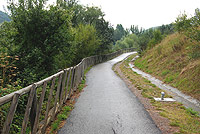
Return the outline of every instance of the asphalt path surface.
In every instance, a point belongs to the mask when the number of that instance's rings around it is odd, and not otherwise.
[[[86,83],[87,87],[85,87],[83,92],[82,92],[75,105],[75,107],[68,118],[66,123],[63,128],[59,130],[59,134],[161,134],[161,132],[152,120],[150,116],[143,106],[139,101],[136,96],[132,93],[121,79],[116,75],[112,69],[112,66],[119,61],[123,60],[126,57],[132,53],[126,53],[112,60],[99,64],[95,66],[87,73],[86,78]]]

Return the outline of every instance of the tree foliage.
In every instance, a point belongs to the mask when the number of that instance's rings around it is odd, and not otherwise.
[[[149,49],[154,47],[154,46],[162,41],[163,37],[160,31],[161,30],[155,30],[153,33],[153,38],[149,41],[147,46],[148,46]]]
[[[200,44],[199,46],[200,38],[200,9],[196,8],[198,9],[195,9],[195,13],[193,17],[189,18],[188,17],[185,13],[178,16],[176,20],[175,27],[176,30],[180,33],[182,33],[186,35],[186,37],[187,37],[192,41],[194,45],[193,44],[190,48],[190,51],[189,56],[192,58],[199,58],[200,56]]]
[[[45,4],[46,0],[9,0],[9,7],[11,14],[12,22],[1,24],[0,35],[1,36],[0,43],[0,47],[6,48],[9,55],[14,56],[19,56],[19,60],[16,65],[20,73],[17,77],[21,79],[23,86],[42,79],[56,72],[61,69],[71,66],[79,62],[82,58],[96,54],[104,53],[110,51],[110,45],[113,41],[113,33],[114,31],[109,22],[105,21],[103,13],[100,8],[96,7],[91,7],[80,5],[77,0],[57,0],[56,5],[52,5],[46,8]]]
[[[124,36],[126,35],[126,32],[123,26],[121,25],[123,24],[117,24],[116,29],[115,28],[113,38],[115,42],[119,40]]]
[[[74,33],[75,31],[75,37],[74,41],[75,47],[75,59],[78,59],[79,62],[83,57],[91,56],[94,55],[96,50],[98,49],[96,48],[99,48],[100,43],[100,39],[98,38],[96,29],[91,25],[89,24],[85,25],[81,24],[76,27]]]
[[[55,72],[54,58],[59,52],[65,50],[62,48],[66,48],[70,49],[69,41],[71,37],[70,29],[71,25],[70,21],[71,17],[68,10],[63,10],[57,6],[51,6],[49,10],[44,10],[44,2],[46,2],[42,0],[38,1],[29,0],[25,1],[18,1],[18,4],[11,3],[10,7],[11,11],[11,16],[14,24],[13,25],[16,30],[16,34],[13,38],[14,40],[14,44],[17,46],[15,51],[15,55],[19,55],[20,61],[17,65],[20,71],[21,71],[20,76],[26,78],[31,76],[34,78],[36,74],[36,80],[42,77],[47,76]],[[25,82],[31,80],[27,79]]]
[[[128,48],[138,48],[138,41],[139,41],[137,36],[135,34],[131,34],[127,36],[122,38],[122,39],[117,41],[114,47],[114,50],[116,50]]]

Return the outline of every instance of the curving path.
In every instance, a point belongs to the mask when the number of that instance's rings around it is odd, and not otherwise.
[[[87,81],[87,86],[81,94],[77,102],[66,123],[63,128],[59,132],[59,134],[161,134],[160,130],[156,126],[148,113],[144,108],[137,98],[128,88],[122,80],[113,72],[112,67],[114,64],[131,54],[132,53],[126,53],[114,59],[104,63],[95,66],[88,72],[86,77]]]

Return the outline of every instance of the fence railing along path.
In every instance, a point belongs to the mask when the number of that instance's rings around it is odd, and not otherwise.
[[[21,134],[25,134],[28,124],[30,127],[32,134],[40,133],[44,133],[49,123],[55,119],[55,115],[61,110],[62,106],[72,95],[74,91],[76,91],[78,86],[84,77],[84,70],[93,65],[104,62],[117,56],[125,52],[129,52],[134,50],[134,48],[130,49],[126,49],[115,52],[110,54],[93,56],[85,58],[77,65],[63,70],[47,78],[28,86],[24,88],[7,95],[0,98],[0,105],[1,107],[10,102],[10,106],[6,118],[4,122],[3,128],[0,129],[0,133],[5,134],[9,134],[10,128],[12,124],[14,116],[15,116],[17,107],[20,100],[23,96],[27,96],[25,100],[23,98],[24,104],[26,101],[26,106],[24,106],[24,116],[23,121],[21,127]]]

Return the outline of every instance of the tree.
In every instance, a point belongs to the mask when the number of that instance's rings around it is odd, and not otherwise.
[[[56,67],[54,63],[54,57],[60,52],[58,51],[63,51],[63,48],[71,48],[69,43],[71,35],[70,31],[71,21],[70,23],[71,16],[67,10],[63,10],[56,6],[51,6],[49,10],[45,10],[44,7],[45,0],[27,0],[23,1],[19,0],[18,4],[10,3],[11,16],[14,24],[13,25],[17,32],[17,34],[13,37],[16,48],[15,52],[19,57],[20,59],[17,65],[19,68],[21,77],[24,81],[25,84],[29,81],[34,81],[38,80],[55,72],[56,71]],[[31,80],[28,80],[29,77]]]
[[[98,49],[97,50],[97,54],[100,54],[109,52],[111,48],[110,45],[111,44],[112,44],[114,40],[113,39],[114,30],[112,26],[108,23],[110,22],[105,21],[102,17],[102,19],[100,19],[96,22],[95,26],[97,31],[98,36],[100,40],[100,45]]]
[[[76,27],[74,33],[75,31],[75,40],[74,38],[75,46],[75,58],[74,62],[80,62],[81,59],[85,57],[91,56],[95,54],[95,52],[99,46],[100,44],[100,39],[98,38],[96,29],[91,25],[86,25],[80,24],[80,25]]]
[[[148,43],[148,47],[149,49],[154,47],[154,46],[162,41],[162,37],[163,38],[161,33],[160,30],[155,30],[153,33],[153,37]]]
[[[73,10],[72,23],[73,27],[75,27],[79,25],[79,24],[88,25],[92,25],[96,30],[98,36],[100,40],[100,44],[98,50],[96,50],[96,54],[100,54],[109,51],[110,47],[110,45],[113,41],[113,32],[114,32],[112,27],[111,26],[109,22],[105,21],[104,16],[105,16],[103,12],[102,12],[100,8],[92,6],[93,7],[84,7],[80,5],[77,3],[76,3],[72,6],[71,10]]]
[[[116,29],[114,31],[114,36],[113,34],[114,38],[113,36],[115,43],[118,39],[119,40],[124,36],[126,35],[126,32],[122,25],[123,24],[117,24]]]
[[[138,37],[134,34],[129,34],[131,35],[127,35],[127,36],[122,38],[122,39],[117,41],[113,49],[116,50],[128,48],[138,48]]]
[[[190,56],[188,57],[195,59],[200,57],[200,47],[199,43],[200,39],[200,29],[199,31],[200,23],[200,9],[196,8],[198,9],[195,9],[195,15],[191,18],[187,18],[187,15],[185,13],[178,16],[178,17],[175,24],[175,29],[180,33],[186,34],[184,35],[189,38],[192,43],[193,41],[193,45],[189,48],[190,51],[188,55]]]

